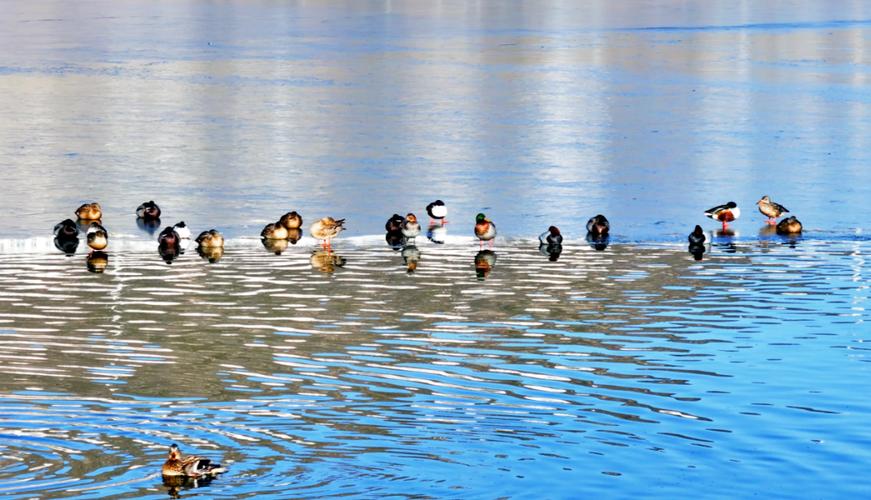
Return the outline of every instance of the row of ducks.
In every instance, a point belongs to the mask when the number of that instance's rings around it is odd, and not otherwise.
[[[803,230],[801,222],[796,217],[791,216],[779,222],[776,221],[782,215],[790,212],[787,208],[782,205],[771,200],[769,196],[765,195],[760,200],[756,202],[759,212],[767,217],[767,224],[776,225],[776,233],[784,235],[797,234]],[[741,214],[741,210],[734,201],[730,201],[724,204],[713,207],[705,211],[705,215],[710,218],[721,222],[724,230],[727,228],[728,223],[738,219]]]

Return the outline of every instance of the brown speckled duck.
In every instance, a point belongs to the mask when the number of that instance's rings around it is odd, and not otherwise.
[[[177,444],[172,444],[170,448],[169,455],[161,470],[163,476],[184,476],[194,478],[219,474],[227,471],[219,464],[212,464],[210,459],[197,456],[193,456],[183,457]]]
[[[279,222],[267,224],[264,228],[261,233],[261,239],[278,240],[286,240],[288,236],[288,230]]]
[[[777,224],[776,229],[777,234],[786,235],[793,235],[798,234],[802,232],[803,227],[800,221],[796,217],[792,216],[781,221]]]
[[[201,232],[195,240],[199,248],[223,248],[224,244],[224,238],[222,234],[215,229],[210,229],[210,230]]]
[[[95,202],[96,203],[87,203],[82,205],[76,210],[76,214],[79,219],[89,221],[93,220],[97,221],[101,220],[102,216],[102,210],[100,204]]]
[[[772,225],[776,223],[776,219],[784,213],[788,213],[789,211],[786,207],[770,200],[769,196],[765,194],[757,203],[759,211],[768,218],[767,223]]]

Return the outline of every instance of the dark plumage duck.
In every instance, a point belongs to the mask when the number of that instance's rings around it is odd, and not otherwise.
[[[405,219],[398,214],[394,213],[387,221],[385,224],[385,230],[389,233],[397,232],[401,232],[403,223]]]
[[[563,238],[558,228],[554,226],[550,226],[547,231],[543,232],[539,237],[540,244],[551,245],[562,245]]]
[[[736,220],[740,217],[740,210],[734,201],[731,201],[725,204],[713,207],[705,211],[705,215],[710,218],[721,222],[724,230],[725,230],[729,222]]]
[[[299,229],[302,227],[303,219],[296,211],[292,211],[285,214],[279,219],[279,223],[287,229],[290,230]]]
[[[82,220],[89,221],[97,221],[101,220],[102,216],[102,210],[100,204],[95,202],[96,203],[89,203],[81,205],[75,212],[78,218]]]
[[[224,238],[222,234],[215,229],[209,229],[211,230],[201,232],[195,240],[199,248],[224,248]]]
[[[288,230],[279,222],[267,224],[261,232],[261,239],[280,240],[286,240],[288,236]]]
[[[589,219],[586,226],[588,233],[595,237],[599,237],[608,235],[610,230],[610,224],[607,218],[601,214],[597,214],[597,215]]]
[[[692,233],[690,233],[688,237],[688,241],[690,245],[703,245],[706,240],[706,236],[703,231],[700,225],[696,225]]]
[[[421,232],[421,227],[417,220],[416,216],[412,213],[408,213],[405,218],[401,226],[401,231],[403,236],[409,241],[413,241]]]
[[[803,227],[801,223],[795,216],[791,216],[781,221],[777,224],[776,229],[777,233],[781,235],[793,235],[801,233],[803,229]]]
[[[153,201],[147,201],[139,205],[136,210],[137,217],[142,219],[151,220],[160,218],[161,211],[158,205]]]
[[[94,250],[104,250],[108,245],[108,232],[102,225],[97,222],[92,222],[89,226],[87,232],[87,243],[90,248]]]
[[[445,204],[442,200],[437,200],[427,205],[426,209],[427,213],[432,220],[440,221],[442,223],[446,223],[445,218],[447,214],[447,208]]]
[[[495,224],[482,213],[476,214],[476,222],[474,230],[476,236],[480,241],[482,245],[484,241],[490,241],[491,247],[493,242],[492,241],[496,236],[497,233]]]
[[[168,226],[160,232],[157,240],[160,246],[165,247],[180,247],[180,236],[176,231],[174,227]]]
[[[78,239],[79,231],[76,222],[70,219],[65,219],[54,226],[53,233],[56,238],[60,240]]]
[[[173,444],[170,448],[169,455],[161,470],[163,476],[184,476],[194,478],[219,474],[227,471],[219,464],[212,464],[210,459],[197,456],[193,456],[183,457],[177,445]]]
[[[769,196],[765,194],[757,203],[759,211],[768,218],[767,223],[774,225],[776,223],[776,219],[784,213],[788,213],[790,211],[786,207],[770,200]]]

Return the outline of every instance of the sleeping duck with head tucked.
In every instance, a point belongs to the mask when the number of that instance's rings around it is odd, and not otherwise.
[[[80,220],[93,221],[97,221],[101,220],[102,216],[102,211],[101,207],[99,203],[93,202],[95,203],[87,203],[80,206],[75,212],[77,216]]]

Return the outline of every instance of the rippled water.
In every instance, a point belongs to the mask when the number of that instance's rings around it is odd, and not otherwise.
[[[677,496],[700,484],[713,495],[841,496],[868,491],[864,471],[871,457],[867,419],[871,406],[863,391],[868,378],[868,241],[774,240],[715,244],[698,262],[682,247],[612,245],[600,253],[581,241],[570,243],[554,263],[531,242],[516,240],[482,252],[470,240],[455,239],[442,246],[421,241],[413,274],[401,254],[367,237],[338,244],[343,266],[325,266],[305,240],[277,257],[253,241],[231,240],[223,258],[213,265],[189,251],[169,266],[153,250],[111,253],[104,274],[88,273],[83,255],[42,252],[0,254],[0,493],[5,495],[162,496],[168,492],[157,473],[171,441],[224,462],[231,471],[197,491],[210,496],[278,495],[313,497],[326,495],[468,497],[514,496],[522,492],[560,497],[610,493]]]

